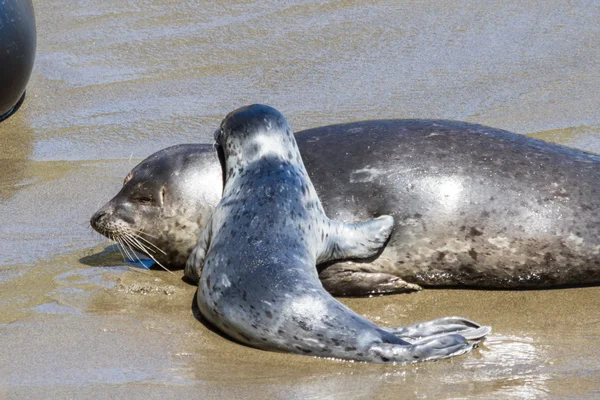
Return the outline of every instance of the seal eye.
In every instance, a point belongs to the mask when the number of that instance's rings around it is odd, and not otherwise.
[[[143,205],[147,205],[152,203],[152,198],[147,196],[145,196],[141,195],[143,196],[136,196],[133,200],[138,203]]]

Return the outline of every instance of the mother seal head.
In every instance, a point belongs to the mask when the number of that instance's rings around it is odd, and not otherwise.
[[[284,117],[275,109],[262,105],[253,105],[231,112],[222,123],[215,139],[224,153],[225,186],[222,197],[188,261],[185,272],[188,277],[199,282],[197,301],[201,314],[223,332],[243,343],[259,348],[308,355],[384,363],[421,361],[451,357],[469,352],[473,346],[467,339],[480,339],[491,330],[461,318],[446,318],[397,329],[380,327],[363,318],[340,303],[324,290],[317,273],[316,264],[334,259],[371,257],[379,251],[389,236],[393,227],[393,217],[383,216],[363,223],[347,224],[327,218],[303,163],[292,132]]]

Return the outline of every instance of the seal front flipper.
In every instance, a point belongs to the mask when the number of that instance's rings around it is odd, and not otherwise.
[[[376,255],[382,248],[391,234],[394,223],[393,217],[386,215],[364,222],[350,224],[331,220],[328,221],[328,238],[324,238],[322,243],[323,247],[321,250],[317,259],[317,263],[333,260],[355,258],[367,258]]]
[[[365,296],[375,294],[392,294],[412,292],[423,290],[420,286],[416,284],[406,282],[399,277],[385,272],[373,263],[365,263],[341,262],[328,266],[320,272],[319,277],[325,289],[334,296]]]
[[[470,320],[459,317],[444,317],[437,319],[419,323],[405,327],[393,328],[380,328],[387,332],[391,333],[400,338],[406,340],[412,339],[431,338],[442,335],[453,334],[458,334],[469,340],[478,340],[488,335],[491,331],[491,327],[487,326],[482,326]]]
[[[188,258],[184,272],[184,275],[189,279],[196,283],[200,282],[199,281],[203,265],[207,250],[208,250],[212,234],[212,216],[211,216],[202,231],[198,242]]]

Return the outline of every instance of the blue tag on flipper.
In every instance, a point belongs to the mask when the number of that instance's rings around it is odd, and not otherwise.
[[[127,259],[125,261],[128,263],[133,265],[137,267],[141,267],[145,269],[149,269],[151,266],[155,264],[155,262],[151,259],[141,259],[137,260]]]

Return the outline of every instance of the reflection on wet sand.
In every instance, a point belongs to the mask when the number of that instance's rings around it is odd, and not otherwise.
[[[25,170],[32,154],[34,138],[33,128],[29,127],[23,115],[26,111],[26,105],[21,108],[19,113],[0,123],[0,202],[9,198],[21,185]]]
[[[345,362],[261,351],[234,343],[197,321],[192,310],[195,287],[184,282],[180,271],[176,277],[162,272],[119,267],[73,267],[82,253],[78,251],[37,264],[24,275],[11,280],[12,284],[0,293],[3,315],[0,328],[6,342],[31,350],[19,356],[17,362],[8,363],[11,352],[0,353],[0,375],[12,382],[19,382],[23,390],[17,393],[86,393],[86,385],[135,385],[129,388],[138,394],[152,392],[155,384],[167,385],[175,393],[227,397],[262,393],[273,398],[301,398],[346,397],[395,398],[394,394],[407,393],[407,397],[446,398],[470,396],[487,398],[532,399],[548,398],[551,390],[592,377],[599,372],[600,350],[593,346],[600,338],[597,330],[600,319],[600,288],[518,292],[500,291],[428,290],[417,294],[342,300],[366,317],[392,327],[449,314],[469,314],[473,319],[494,323],[494,333],[472,354],[452,360],[403,366],[390,366]],[[591,394],[595,387],[587,385],[578,389],[583,396]],[[101,248],[85,252],[94,254]],[[41,357],[42,363],[32,361]],[[35,290],[29,287],[35,281]]]
[[[99,242],[89,225],[89,217],[101,204],[105,188],[117,189],[123,176],[131,167],[129,160],[117,161],[87,162],[51,161],[29,161],[24,162],[25,167],[17,173],[19,182],[7,188],[12,195],[0,202],[0,214],[2,218],[0,225],[0,269],[19,265],[30,266],[34,263],[77,248],[83,248]],[[91,185],[93,181],[100,185]],[[0,272],[0,280],[4,279]]]

